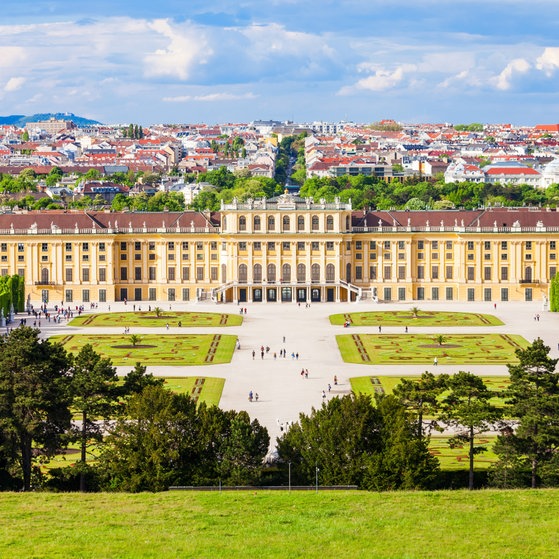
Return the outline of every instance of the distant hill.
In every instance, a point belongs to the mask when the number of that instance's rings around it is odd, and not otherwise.
[[[14,125],[19,127],[23,127],[28,123],[48,120],[52,118],[59,120],[72,120],[78,127],[98,124],[102,124],[100,122],[75,115],[72,113],[39,113],[29,116],[19,115],[0,116],[0,125]]]

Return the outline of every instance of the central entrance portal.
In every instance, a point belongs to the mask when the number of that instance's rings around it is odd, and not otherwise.
[[[291,302],[292,300],[292,288],[290,287],[282,287],[281,290],[281,301],[284,302]]]

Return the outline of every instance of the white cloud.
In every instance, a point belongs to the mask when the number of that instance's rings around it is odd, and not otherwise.
[[[318,56],[331,58],[335,57],[335,50],[329,46],[326,40],[321,36],[307,33],[288,31],[280,24],[269,24],[267,25],[252,25],[239,31],[251,42],[247,54],[253,58],[260,59],[272,56],[290,56],[298,58],[314,58]]]
[[[167,20],[156,20],[149,25],[152,30],[169,40],[166,48],[159,48],[144,57],[145,73],[147,77],[167,76],[176,77],[182,80],[188,80],[193,68],[199,64],[205,64],[212,52],[203,33],[190,26],[180,26],[173,25]]]
[[[497,89],[505,91],[511,88],[512,82],[516,74],[524,74],[531,69],[531,65],[525,58],[517,58],[508,63],[498,76],[493,79],[492,82]]]
[[[161,100],[165,102],[177,102],[177,103],[193,101],[209,102],[228,101],[239,100],[254,99],[257,97],[252,93],[241,94],[219,93],[215,93],[211,94],[190,96],[192,95],[186,95],[170,97],[165,97]]]
[[[403,64],[392,70],[382,68],[375,69],[373,75],[367,77],[359,80],[352,86],[342,88],[339,92],[340,95],[348,95],[357,91],[361,91],[365,90],[372,91],[383,91],[394,88],[402,83],[407,74],[417,70],[417,66],[413,64]],[[361,68],[373,70],[369,65],[362,65]]]
[[[27,55],[25,49],[21,47],[13,46],[0,46],[0,68],[8,68],[15,67],[25,62]]]
[[[544,72],[547,77],[551,77],[559,66],[559,47],[547,47],[540,56],[536,59],[536,68]]]
[[[25,82],[27,80],[23,77],[13,77],[8,80],[8,81],[4,87],[5,88],[3,88],[5,92],[12,92],[17,90],[21,88]]]

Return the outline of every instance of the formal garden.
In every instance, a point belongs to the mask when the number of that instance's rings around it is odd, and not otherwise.
[[[401,384],[402,380],[412,382],[420,380],[420,375],[398,376],[362,376],[350,378],[351,389],[355,393],[364,394],[373,397],[377,394],[382,395],[392,395],[396,387]],[[480,376],[486,386],[495,396],[494,404],[498,405],[502,404],[505,392],[508,388],[510,384],[510,379],[506,376]]]
[[[488,326],[500,326],[504,323],[494,315],[486,314],[448,311],[425,311],[416,306],[407,310],[387,311],[357,312],[334,314],[329,317],[332,325],[365,326],[438,327],[475,326],[481,327]]]
[[[91,344],[100,355],[111,359],[112,363],[117,366],[133,365],[138,361],[147,366],[162,365],[173,366],[206,365],[226,363],[231,361],[237,337],[232,335],[212,334],[179,334],[175,335],[137,334],[95,334],[85,335],[77,334],[75,335],[57,335],[50,338],[51,342],[60,342],[67,351],[74,354],[79,352],[81,348],[87,344]]]
[[[242,324],[243,317],[236,314],[201,312],[166,311],[159,307],[155,307],[150,310],[139,311],[84,314],[73,318],[68,325],[79,327],[137,327],[141,328],[166,327],[215,327],[238,326]]]
[[[515,361],[515,350],[527,347],[528,343],[522,336],[503,334],[459,334],[437,335],[401,334],[356,334],[336,335],[336,340],[344,362],[376,365],[381,364],[393,365],[404,364],[434,364],[435,358],[439,366],[454,364],[507,364]]]

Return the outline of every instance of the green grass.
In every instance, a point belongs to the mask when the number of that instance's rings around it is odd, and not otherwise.
[[[376,394],[392,394],[395,387],[399,384],[401,379],[404,378],[411,380],[419,378],[419,374],[415,376],[363,376],[350,378],[350,383],[353,393],[366,394],[372,397]],[[482,376],[483,381],[489,390],[498,393],[493,397],[489,399],[490,403],[495,406],[501,408],[505,406],[505,399],[499,393],[506,389],[509,384],[509,377],[490,377]],[[441,399],[446,395],[443,392]]]
[[[104,357],[110,358],[115,366],[133,365],[139,361],[144,365],[206,365],[230,362],[233,354],[236,336],[226,335],[181,335],[165,336],[145,334],[140,336],[141,340],[136,347],[132,346],[129,335],[61,335],[50,337],[52,341],[62,342],[67,351],[77,353],[86,344],[92,344],[95,350]]]
[[[166,327],[167,323],[171,327],[178,327],[180,322],[182,327],[201,327],[238,326],[242,324],[243,319],[240,315],[220,313],[194,312],[164,311],[158,318],[153,311],[139,311],[137,312],[122,312],[91,314],[87,314],[76,317],[70,321],[69,326],[122,327]]]
[[[0,530],[0,556],[13,559],[78,557],[82,559],[111,558],[115,559],[176,558],[214,559],[219,558],[291,558],[460,559],[484,558],[489,559],[556,558],[559,541],[559,490],[534,490],[488,491],[456,491],[380,493],[370,492],[275,492],[271,491],[229,492],[174,492],[154,494],[88,494],[0,493],[0,506],[3,521]]]
[[[528,347],[528,343],[522,336],[499,334],[456,334],[445,336],[446,341],[441,347],[433,340],[434,336],[406,334],[402,335],[386,334],[348,334],[335,336],[344,362],[367,364],[432,364],[436,356],[439,366],[449,364],[508,364],[516,361],[515,349]]]
[[[417,318],[414,318],[410,310],[404,311],[383,311],[359,312],[340,314],[334,314],[329,317],[332,325],[343,325],[348,319],[353,326],[410,326],[417,327],[444,326],[494,326],[503,325],[502,321],[493,315],[476,313],[454,312],[428,311],[420,311]]]
[[[177,393],[188,394],[197,399],[197,402],[201,403],[203,402],[210,406],[219,404],[221,397],[225,381],[223,378],[205,377],[165,377],[165,387]]]
[[[457,447],[451,448],[448,443],[449,438],[442,436],[432,436],[429,445],[429,450],[439,461],[441,466],[441,470],[469,470],[468,445],[466,444]],[[476,455],[474,465],[475,471],[486,470],[499,459],[491,449],[496,440],[496,436],[475,436],[475,445],[481,444],[487,447],[487,451]]]
[[[408,380],[420,379],[420,375],[398,376],[363,376],[350,378],[351,389],[355,393],[374,395],[375,393],[392,394],[394,389],[400,382],[404,378]],[[508,387],[510,380],[508,376],[481,376],[488,389],[495,392],[499,392],[504,390]]]

